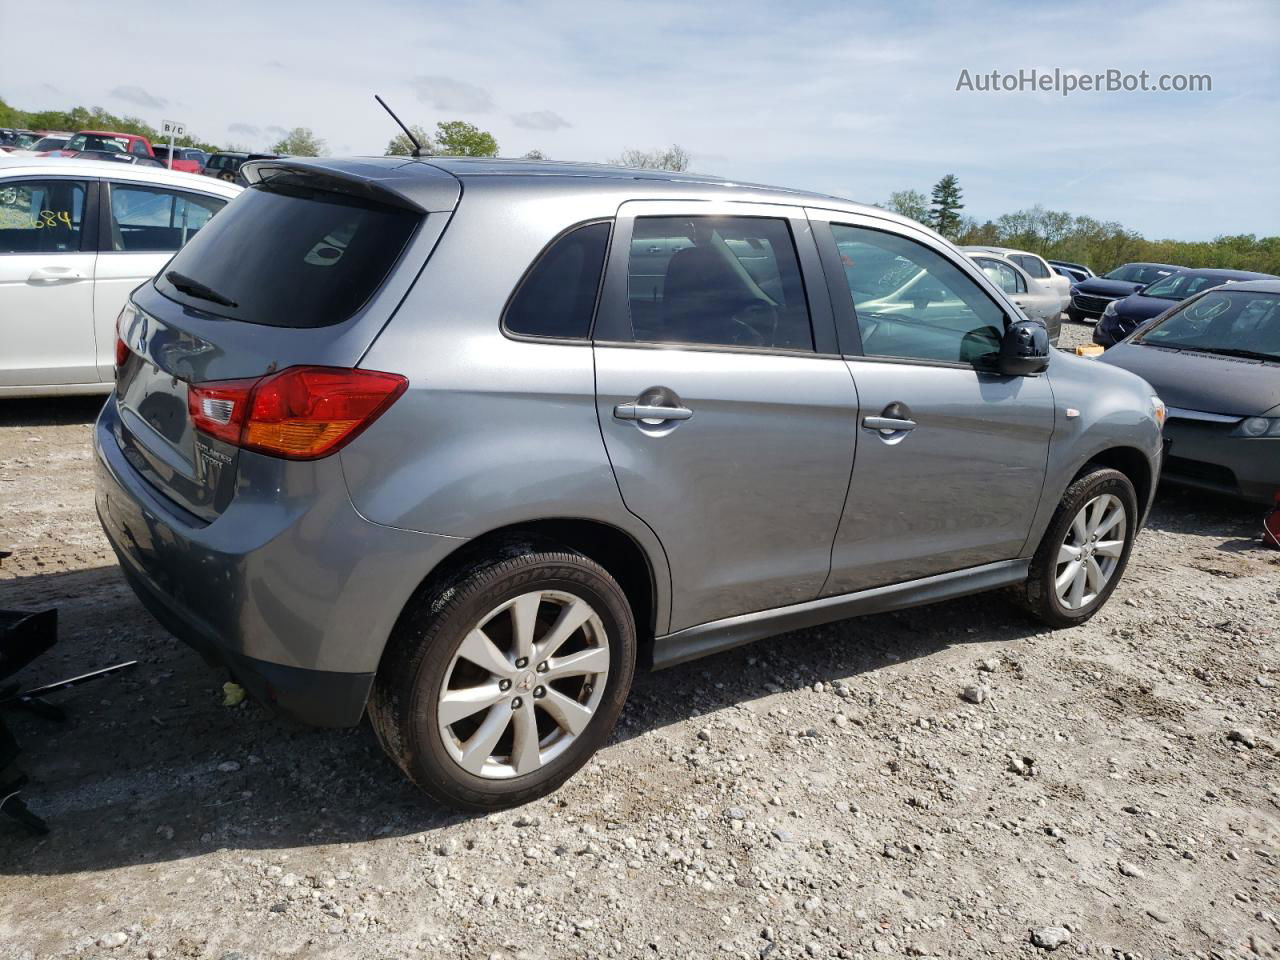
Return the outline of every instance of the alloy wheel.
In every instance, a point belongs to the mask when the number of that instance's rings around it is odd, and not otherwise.
[[[1055,569],[1055,589],[1058,600],[1067,610],[1078,610],[1092,603],[1102,592],[1118,567],[1125,547],[1126,515],[1122,501],[1113,494],[1102,494],[1085,503],[1073,520],[1058,551]]]
[[[508,599],[485,615],[465,636],[446,671],[437,708],[437,724],[448,754],[468,773],[490,779],[503,779],[535,772],[564,752],[589,725],[603,696],[609,671],[610,652],[608,637],[600,616],[584,598],[558,590],[536,590]]]

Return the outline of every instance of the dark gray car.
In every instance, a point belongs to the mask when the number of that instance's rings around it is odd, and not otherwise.
[[[956,247],[909,219],[834,198],[657,171],[511,161],[381,158],[264,161],[244,166],[251,185],[131,299],[119,322],[117,388],[95,427],[99,516],[131,585],[166,627],[231,670],[253,694],[312,724],[354,725],[367,709],[387,753],[425,790],[446,803],[475,810],[523,802],[556,788],[607,739],[638,667],[664,667],[794,628],[1012,586],[1042,620],[1062,627],[1088,620],[1115,588],[1148,507],[1160,461],[1163,406],[1139,377],[1060,352]]]
[[[1144,330],[1105,352],[1102,361],[1135,372],[1149,381],[1169,405],[1167,435],[1169,443],[1163,475],[1167,480],[1269,504],[1280,490],[1280,280],[1256,280],[1220,286],[1194,296]]]

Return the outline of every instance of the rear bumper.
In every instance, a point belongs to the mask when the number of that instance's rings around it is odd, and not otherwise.
[[[158,589],[155,582],[112,540],[126,580],[142,604],[165,629],[200,653],[210,664],[226,667],[247,692],[257,700],[303,723],[325,727],[344,727],[359,724],[375,676],[373,672],[351,673],[309,669],[273,663],[247,656],[209,636],[191,614]]]
[[[114,436],[115,404],[108,401],[94,429],[96,504],[100,522],[136,595],[161,624],[212,662],[226,665],[252,694],[304,722],[331,727],[358,723],[384,645],[402,608],[427,573],[463,541],[383,526],[363,519],[352,506],[337,457],[303,464],[241,454],[237,497],[215,521],[205,525],[164,498],[127,462]]]

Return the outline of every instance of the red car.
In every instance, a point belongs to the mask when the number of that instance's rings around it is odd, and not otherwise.
[[[60,150],[48,151],[40,155],[56,157],[72,157],[84,151],[95,152],[124,153],[143,158],[154,159],[156,154],[147,138],[138,135],[114,132],[89,130],[75,133]]]
[[[173,170],[198,174],[203,173],[208,156],[205,152],[195,148],[176,146],[173,149],[173,155],[171,167]],[[165,166],[169,166],[169,147],[165,145],[153,147],[155,158]]]

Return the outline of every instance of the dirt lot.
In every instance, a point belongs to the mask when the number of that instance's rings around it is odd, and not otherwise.
[[[518,811],[467,819],[435,809],[404,784],[365,728],[338,732],[295,729],[257,706],[222,707],[222,677],[169,637],[142,611],[119,576],[93,516],[89,436],[97,401],[5,402],[0,410],[0,544],[16,551],[0,570],[0,607],[61,607],[62,643],[23,678],[33,683],[127,657],[142,661],[134,673],[60,696],[72,714],[65,727],[11,713],[34,782],[26,798],[54,827],[39,841],[0,821],[0,957],[705,957],[1040,956],[1029,931],[1055,927],[1071,938],[1057,952],[1133,958],[1270,956],[1280,936],[1280,786],[1277,757],[1280,609],[1280,553],[1261,547],[1258,509],[1164,489],[1118,593],[1097,619],[1074,631],[1045,631],[993,595],[807,630],[639,680],[614,743],[557,795]],[[960,696],[974,682],[990,689],[980,706]]]

